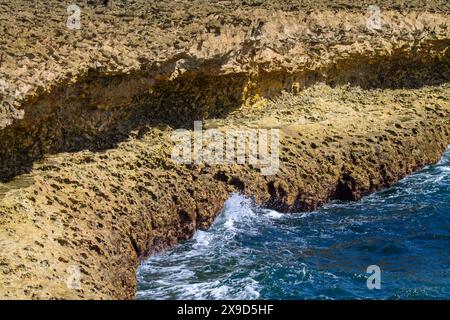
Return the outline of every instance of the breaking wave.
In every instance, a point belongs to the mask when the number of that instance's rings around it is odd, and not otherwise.
[[[237,194],[231,195],[222,212],[208,231],[198,231],[193,238],[168,251],[152,256],[138,270],[138,299],[373,299],[419,299],[448,298],[450,294],[450,188],[450,152],[447,152],[437,165],[430,166],[402,180],[392,187],[373,194],[357,202],[333,202],[314,212],[309,213],[285,214],[255,207],[250,199]],[[368,266],[376,264],[381,268],[381,290],[369,290],[366,285]]]

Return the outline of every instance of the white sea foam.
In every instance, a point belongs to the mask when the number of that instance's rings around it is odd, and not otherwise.
[[[193,238],[195,240],[195,244],[193,246],[197,249],[201,247],[205,247],[208,246],[213,238],[212,234],[208,232],[200,230],[198,230],[195,234]]]
[[[251,199],[238,194],[232,194],[226,203],[224,210],[208,231],[197,231],[192,240],[185,242],[175,249],[154,256],[142,265],[138,274],[140,288],[136,297],[151,299],[259,299],[273,287],[281,294],[302,296],[298,288],[309,290],[310,296],[330,299],[334,297],[333,289],[343,276],[335,270],[318,269],[308,261],[308,256],[321,256],[326,267],[329,259],[341,259],[327,248],[339,236],[352,236],[364,238],[367,233],[375,232],[371,226],[376,225],[376,230],[392,237],[398,231],[392,221],[406,221],[410,224],[420,218],[410,213],[421,210],[421,218],[428,213],[424,210],[429,204],[423,202],[422,197],[433,193],[439,184],[448,185],[450,168],[450,151],[441,161],[438,167],[432,166],[404,179],[392,188],[376,193],[364,198],[359,202],[333,202],[314,212],[291,214],[283,214],[273,210],[255,208]],[[314,294],[315,289],[323,289],[327,284],[331,292]],[[341,244],[353,246],[351,240]],[[270,232],[270,236],[264,237],[263,232]],[[335,250],[342,250],[342,246],[336,245]],[[383,214],[386,210],[390,215]]]
[[[281,218],[285,215],[283,214],[273,210],[267,210],[266,212],[266,216],[270,217],[268,218],[277,219]]]

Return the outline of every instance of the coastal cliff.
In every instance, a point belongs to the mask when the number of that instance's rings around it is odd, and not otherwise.
[[[447,1],[412,2],[400,12],[395,2],[381,3],[382,28],[370,29],[367,23],[367,2],[356,5],[347,2],[223,1],[174,1],[166,4],[143,1],[112,2],[107,6],[79,2],[81,23],[79,30],[67,28],[69,2],[49,1],[30,4],[26,1],[0,2],[0,59],[0,298],[130,299],[134,297],[136,286],[136,269],[143,258],[193,236],[195,230],[209,228],[231,192],[238,192],[253,197],[257,204],[286,212],[312,210],[332,199],[357,200],[369,193],[390,185],[419,168],[437,161],[450,142],[450,45],[449,6]],[[172,131],[181,128],[192,131],[195,120],[202,120],[205,129],[278,129],[280,133],[280,165],[276,175],[263,176],[258,167],[248,164],[181,164],[171,161]],[[72,289],[67,282],[72,266],[80,271],[80,286]]]

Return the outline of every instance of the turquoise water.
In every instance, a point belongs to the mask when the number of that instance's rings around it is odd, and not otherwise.
[[[174,249],[152,257],[142,265],[138,273],[138,299],[409,299],[450,299],[450,150],[437,165],[430,166],[402,180],[392,187],[369,196],[358,202],[333,202],[314,212],[286,215],[253,206],[251,200],[235,194],[230,197],[223,212],[208,231],[198,231],[192,240],[179,245]],[[370,265],[378,265],[381,270],[381,289],[369,290],[366,285],[367,277],[366,269]]]

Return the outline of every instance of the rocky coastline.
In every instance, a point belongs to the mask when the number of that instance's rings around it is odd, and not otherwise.
[[[287,213],[313,210],[332,199],[355,200],[394,183],[417,169],[436,162],[450,143],[450,9],[447,1],[411,1],[408,7],[399,8],[394,1],[381,1],[382,26],[374,30],[367,26],[367,8],[371,3],[274,1],[175,1],[168,3],[153,3],[142,0],[109,2],[107,6],[79,0],[81,28],[67,28],[68,1],[0,1],[0,151],[0,299],[134,299],[136,287],[136,270],[143,258],[193,236],[195,230],[208,228],[231,193],[238,192],[252,197],[257,204]],[[238,165],[178,164],[171,161],[172,133],[177,129],[192,130],[196,120],[202,120],[205,129],[276,129],[280,131],[280,167],[275,175],[262,176],[259,168],[249,164]],[[72,268],[80,271],[80,286],[75,288],[67,285]]]

